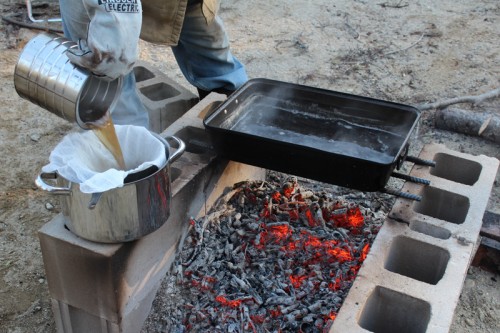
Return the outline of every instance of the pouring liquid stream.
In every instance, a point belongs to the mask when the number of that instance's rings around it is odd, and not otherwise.
[[[115,129],[114,124],[110,115],[109,110],[102,118],[94,122],[88,123],[87,124],[94,132],[99,139],[104,145],[113,155],[117,163],[120,170],[124,170],[126,168],[122,151]]]

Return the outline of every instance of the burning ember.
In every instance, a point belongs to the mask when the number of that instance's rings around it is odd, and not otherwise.
[[[359,270],[382,223],[380,219],[368,216],[369,209],[361,207],[342,198],[335,198],[324,192],[318,194],[300,187],[296,179],[291,178],[283,184],[277,182],[247,182],[238,184],[226,197],[226,201],[215,211],[201,220],[191,220],[190,232],[185,241],[183,249],[177,254],[174,270],[166,278],[160,295],[153,305],[161,318],[153,318],[161,332],[328,332]]]

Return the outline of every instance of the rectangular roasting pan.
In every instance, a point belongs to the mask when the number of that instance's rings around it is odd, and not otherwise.
[[[267,79],[252,79],[235,92],[204,119],[204,126],[218,155],[228,159],[301,177],[364,191],[378,191],[384,188],[393,170],[403,162],[408,151],[410,137],[420,118],[419,110],[411,106],[338,92]]]

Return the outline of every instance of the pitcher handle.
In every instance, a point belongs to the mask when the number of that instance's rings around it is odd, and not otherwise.
[[[51,173],[47,173],[42,172],[38,176],[35,181],[36,186],[42,190],[46,191],[52,194],[65,195],[67,195],[71,193],[71,191],[70,187],[55,187],[46,183],[43,179],[53,179],[57,178],[57,173],[53,172]]]

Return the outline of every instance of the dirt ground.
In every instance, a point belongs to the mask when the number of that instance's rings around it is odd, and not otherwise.
[[[500,87],[500,2],[496,0],[419,0],[415,1],[321,0],[233,0],[222,2],[221,12],[230,36],[234,53],[246,65],[250,78],[260,77],[301,84],[413,105],[467,95],[478,95]],[[13,85],[14,66],[24,43],[40,31],[30,28],[25,28],[2,21],[0,25],[0,240],[0,333],[55,332],[37,231],[61,211],[58,198],[36,189],[34,180],[55,146],[74,126],[18,96]],[[476,267],[470,267],[451,330],[455,333],[498,332],[500,325],[500,290],[498,280],[498,256],[496,270],[492,272]],[[415,156],[425,143],[442,143],[454,150],[470,154],[500,157],[500,145],[484,139],[436,129],[433,123],[434,109],[422,112],[422,120],[409,152]],[[149,62],[190,90],[196,92],[183,78],[168,48],[141,42],[140,58]],[[500,98],[492,98],[479,105],[460,104],[455,106],[473,112],[500,112]],[[3,17],[25,9],[21,0],[0,0],[0,9]],[[498,173],[487,210],[500,214],[500,175]],[[35,7],[35,11],[47,13],[47,7]]]

